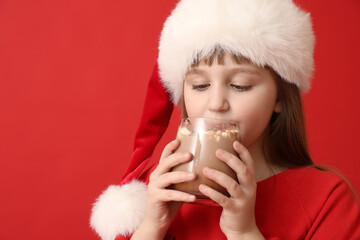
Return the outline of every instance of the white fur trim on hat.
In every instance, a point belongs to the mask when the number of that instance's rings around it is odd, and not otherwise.
[[[184,76],[189,67],[198,59],[211,55],[217,47],[229,52],[243,56],[259,66],[268,65],[273,69],[285,80],[295,84],[305,93],[310,87],[310,80],[313,70],[313,52],[315,40],[311,22],[310,15],[301,10],[290,0],[181,0],[166,21],[160,37],[158,62],[160,75],[163,82],[170,94],[174,103],[179,103],[182,93]]]
[[[118,235],[127,236],[135,232],[135,231],[145,216],[147,196],[147,187],[145,183],[134,179],[132,182],[121,186],[111,185],[101,194],[94,204],[92,211],[90,222],[91,227],[96,231],[103,240],[114,240]]]

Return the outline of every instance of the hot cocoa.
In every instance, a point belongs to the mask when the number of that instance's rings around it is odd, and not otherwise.
[[[189,182],[172,185],[172,188],[178,190],[187,192],[196,195],[198,199],[204,199],[208,198],[200,193],[198,188],[200,184],[204,184],[228,196],[226,189],[204,176],[202,172],[203,168],[207,167],[218,170],[226,174],[236,180],[237,179],[236,174],[227,164],[217,158],[215,154],[215,151],[220,148],[225,150],[235,155],[236,156],[237,154],[233,148],[233,142],[239,139],[239,133],[237,129],[219,130],[211,130],[192,132],[185,127],[181,127],[178,132],[177,138],[181,143],[176,152],[191,152],[193,156],[192,160],[187,163],[181,164],[173,168],[172,171],[180,171],[193,172],[197,174],[196,180]]]

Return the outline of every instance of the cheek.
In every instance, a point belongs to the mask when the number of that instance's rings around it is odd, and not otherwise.
[[[247,146],[251,145],[254,142],[261,136],[267,127],[269,123],[270,119],[272,115],[275,103],[275,100],[271,99],[264,99],[264,101],[252,101],[250,99],[244,104],[240,104],[243,106],[238,106],[239,112],[238,110],[237,116],[240,126],[241,135],[241,139],[244,145]]]
[[[197,102],[197,104],[190,104],[186,105],[186,109],[188,117],[191,118],[197,118],[202,117],[204,116],[203,109],[204,109],[201,104],[202,103]]]
[[[191,91],[187,91],[186,87],[184,90],[184,101],[188,117],[192,118],[201,117],[203,116],[204,107],[205,103],[205,99],[193,94],[191,94]]]

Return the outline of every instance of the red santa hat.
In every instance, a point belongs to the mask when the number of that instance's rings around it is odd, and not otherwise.
[[[310,80],[313,70],[313,50],[315,41],[310,16],[299,8],[290,0],[181,0],[165,22],[160,38],[158,63],[150,80],[142,118],[139,128],[136,134],[132,159],[126,171],[120,186],[111,186],[100,195],[94,204],[90,224],[104,240],[113,240],[118,235],[129,235],[133,233],[144,217],[147,198],[147,191],[146,184],[139,180],[141,173],[145,168],[157,143],[167,128],[174,104],[180,103],[183,87],[183,81],[185,73],[194,62],[211,55],[218,49],[245,57],[259,66],[269,66],[281,76],[283,80],[297,85],[305,93],[310,87]]]

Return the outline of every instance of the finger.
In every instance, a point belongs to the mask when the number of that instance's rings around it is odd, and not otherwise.
[[[174,153],[175,150],[179,147],[180,143],[180,141],[178,140],[174,140],[172,141],[166,145],[161,155],[159,163],[160,162],[161,162],[167,157],[173,153]]]
[[[203,170],[204,175],[226,189],[230,195],[231,196],[235,198],[239,198],[243,196],[244,194],[242,190],[240,185],[234,179],[223,173],[217,170],[206,167]]]
[[[211,188],[206,185],[202,184],[200,184],[199,187],[199,191],[203,194],[208,197],[212,200],[218,204],[222,207],[226,209],[231,205],[231,200],[227,197],[219,192]]]
[[[236,141],[235,141],[233,145],[233,146],[235,150],[239,155],[240,159],[244,162],[246,166],[253,175],[255,175],[255,171],[254,162],[249,152],[240,142]]]
[[[163,189],[162,189],[156,193],[159,200],[165,202],[175,201],[182,202],[194,202],[196,199],[195,195],[193,195],[183,192],[175,190]]]
[[[216,156],[221,160],[223,161],[236,172],[239,182],[246,185],[250,183],[254,180],[254,176],[249,170],[245,163],[233,154],[219,148],[216,152]]]
[[[172,184],[194,181],[196,178],[196,174],[182,171],[175,171],[173,172],[169,172],[162,175],[153,183],[154,186],[160,188],[164,188],[169,186]]]
[[[189,153],[177,152],[179,153],[174,153],[169,156],[159,163],[158,167],[156,169],[156,173],[157,175],[161,175],[165,173],[170,171],[171,169],[172,168],[182,163],[184,163],[189,161],[192,159],[192,155],[193,154]]]

